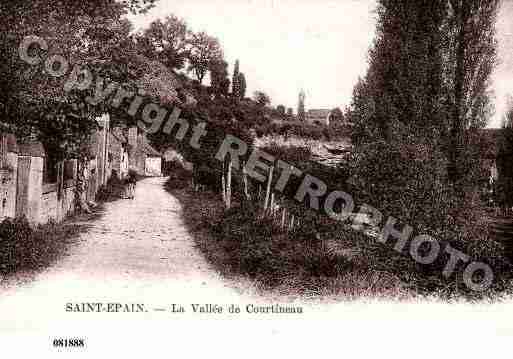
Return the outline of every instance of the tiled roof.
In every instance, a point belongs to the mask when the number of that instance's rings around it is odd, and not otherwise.
[[[174,74],[162,64],[156,61],[150,61],[146,63],[147,67],[144,76],[138,80],[138,88],[145,94],[158,98],[162,104],[168,105],[171,104],[175,104],[179,102],[177,88],[182,86]]]
[[[142,151],[142,152],[151,157],[162,157],[162,154],[152,147],[147,141],[147,139],[143,136],[139,136],[138,139],[138,150]]]
[[[126,143],[127,141],[127,137],[125,136],[125,132],[123,128],[119,127],[115,127],[111,130],[111,134],[115,137],[116,137],[119,142],[122,143]]]
[[[327,118],[331,111],[332,110],[322,109],[311,109],[310,111],[309,109],[306,115],[311,118]]]
[[[7,152],[18,153],[19,151],[19,149],[16,138],[13,134],[0,134],[0,139],[3,137],[7,138],[6,139],[7,148]]]

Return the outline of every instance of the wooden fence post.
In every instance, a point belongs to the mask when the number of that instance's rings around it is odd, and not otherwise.
[[[60,200],[62,199],[64,187],[64,161],[61,161],[57,163],[57,199]]]
[[[3,134],[0,134],[1,141],[0,146],[0,168],[4,168],[6,167],[8,163],[7,158],[7,151],[8,153],[7,144],[7,136]]]
[[[223,202],[226,206],[226,189],[225,178],[224,171],[221,176],[221,179],[222,193]]]
[[[243,163],[242,171],[243,177],[244,190],[244,194],[247,200],[249,201],[251,198],[250,193],[249,195],[248,185],[247,172],[246,174],[245,164]]]
[[[274,168],[274,166],[271,166],[267,184],[265,200],[264,205],[264,212],[267,211],[269,203],[269,198],[271,189],[271,185]]]
[[[232,161],[230,157],[230,160],[228,168],[227,188],[227,193],[226,195],[227,199],[226,206],[229,210],[231,207],[231,196],[232,190],[231,192],[232,174]]]

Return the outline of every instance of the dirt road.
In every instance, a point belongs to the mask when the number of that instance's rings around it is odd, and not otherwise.
[[[332,356],[332,350],[350,357],[379,357],[384,347],[398,348],[419,358],[430,358],[434,349],[455,356],[482,357],[489,353],[489,346],[468,345],[467,343],[489,343],[495,333],[512,333],[510,318],[505,317],[507,303],[477,311],[464,305],[371,303],[344,303],[316,308],[305,306],[303,315],[259,315],[245,313],[246,304],[268,305],[274,302],[256,295],[248,283],[233,283],[217,276],[194,247],[193,240],[182,223],[180,202],[162,189],[164,179],[146,179],[138,184],[135,200],[121,200],[107,204],[104,216],[91,224],[90,230],[81,236],[79,243],[71,248],[70,254],[27,284],[0,289],[0,346],[5,357],[60,357],[58,352],[73,353],[79,357],[104,358],[110,357],[143,358],[163,357],[178,358],[223,357],[261,358],[266,357],[307,357]],[[194,314],[192,304],[240,305],[241,314]],[[116,302],[125,306],[117,311],[66,311],[67,305],[79,310],[84,303],[103,303],[103,309]],[[54,348],[53,341],[60,338],[83,338],[86,348]],[[443,339],[425,351],[425,344],[434,333]],[[171,313],[171,304],[181,304],[187,313]],[[506,339],[503,343],[494,343],[494,348],[506,349],[510,342]],[[451,325],[439,325],[442,321]]]
[[[112,317],[113,313],[98,313],[93,316],[66,312],[66,303],[102,302],[107,303],[139,303],[144,305],[145,312],[130,315],[141,318],[151,316],[163,317],[171,314],[160,310],[170,310],[172,303],[238,303],[242,298],[238,290],[232,288],[213,271],[198,252],[182,221],[180,203],[163,189],[164,178],[149,178],[138,183],[134,200],[124,199],[106,204],[105,213],[100,219],[92,223],[90,229],[80,237],[79,243],[71,248],[69,255],[41,274],[34,281],[24,285],[3,288],[0,297],[0,330],[40,330],[47,326],[59,326],[59,319],[74,320],[78,314],[83,318],[102,317]],[[23,318],[30,318],[21,320],[20,311],[23,311]]]

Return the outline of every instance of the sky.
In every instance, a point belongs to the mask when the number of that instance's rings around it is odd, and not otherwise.
[[[274,106],[282,104],[296,111],[300,89],[306,90],[306,109],[344,107],[350,104],[353,88],[359,76],[363,76],[367,68],[367,55],[375,33],[375,0],[160,0],[148,14],[129,17],[137,28],[146,27],[151,21],[172,14],[185,19],[191,29],[195,31],[205,31],[220,40],[231,75],[236,58],[240,60],[240,71],[245,73],[248,85],[247,96],[260,89],[269,95]],[[507,93],[513,93],[513,0],[504,0],[497,26],[499,45],[499,63],[492,79],[496,113],[488,127],[499,127],[504,112]]]

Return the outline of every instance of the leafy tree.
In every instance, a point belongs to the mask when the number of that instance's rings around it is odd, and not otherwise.
[[[235,63],[234,68],[232,79],[232,94],[235,99],[239,99],[241,98],[240,77],[239,66],[240,66],[238,58]]]
[[[494,67],[496,54],[495,23],[499,0],[450,1],[446,0],[424,1],[380,0],[378,4],[378,22],[376,39],[369,55],[369,69],[365,78],[361,79],[354,90],[352,107],[348,114],[355,127],[354,142],[359,143],[381,139],[388,141],[407,141],[412,138],[423,139],[442,146],[449,159],[449,175],[453,183],[469,183],[468,170],[470,166],[468,154],[472,142],[466,129],[484,127],[492,112],[488,89],[490,76]]]
[[[369,54],[369,69],[365,78],[360,80],[355,88],[353,98],[353,115],[357,128],[357,135],[362,137],[362,141],[375,140],[376,136],[389,142],[409,133],[419,136],[427,136],[437,132],[436,128],[442,127],[439,108],[443,94],[441,85],[442,77],[442,55],[439,50],[442,44],[440,29],[444,19],[444,0],[427,1],[423,0],[406,1],[402,0],[380,0],[377,7],[378,19],[376,38]]]
[[[446,0],[378,0],[376,38],[370,51],[368,73],[355,85],[351,107],[345,116],[354,124],[355,161],[354,178],[361,199],[406,223],[414,225],[440,239],[458,242],[486,239],[488,227],[483,222],[477,188],[482,179],[478,132],[469,130],[483,125],[487,119],[487,85],[489,70],[493,68],[494,38],[493,26],[496,7],[488,0],[471,0],[450,2]],[[460,169],[455,173],[447,163],[456,163]],[[473,9],[469,18],[463,8]]]
[[[280,104],[276,108],[277,111],[280,115],[285,116],[285,112],[286,112],[285,106]]]
[[[223,60],[216,60],[211,63],[209,68],[211,76],[211,87],[213,91],[216,95],[228,96],[229,93],[230,81],[228,77],[228,63]]]
[[[245,74],[241,72],[238,77],[239,78],[238,83],[239,81],[240,93],[240,98],[243,99],[244,99],[246,95],[247,85],[246,81]]]
[[[154,5],[155,0],[130,0],[119,2],[104,0],[95,0],[86,2],[47,0],[36,0],[23,2],[6,0],[0,4],[3,20],[0,24],[0,119],[3,128],[16,134],[22,142],[25,138],[38,138],[43,144],[50,159],[55,162],[67,158],[78,158],[81,165],[87,157],[90,136],[97,127],[95,117],[105,111],[104,105],[93,105],[84,100],[94,92],[94,85],[86,91],[64,91],[64,86],[69,76],[58,78],[50,76],[42,63],[36,66],[26,64],[19,58],[18,49],[23,39],[27,36],[37,35],[47,40],[49,48],[47,52],[41,51],[42,56],[49,54],[62,56],[69,64],[71,69],[75,65],[86,65],[94,75],[100,76],[108,81],[117,81],[130,84],[139,75],[134,69],[139,62],[133,51],[132,42],[129,37],[130,23],[122,17],[128,12],[145,12]],[[77,193],[82,188],[77,186]]]
[[[140,45],[141,53],[150,58],[160,61],[170,69],[179,70],[183,68],[188,55],[187,42],[187,36],[188,32],[186,22],[172,15],[166,17],[164,21],[159,19],[152,22],[146,30],[141,34],[137,36],[137,40]]]
[[[299,95],[298,105],[298,109],[297,114],[299,121],[304,121],[306,120],[305,105],[305,100],[306,96],[304,91],[302,89]]]
[[[211,67],[211,64],[222,60],[224,56],[221,46],[217,38],[211,36],[204,32],[190,34],[189,42],[190,49],[188,57],[189,55],[189,64],[188,71],[193,73],[196,78],[201,84],[205,76]]]
[[[508,207],[513,205],[513,124],[513,98],[510,97],[508,101],[508,108],[504,117],[502,127],[502,135],[500,139],[497,157],[497,166],[499,174],[498,183],[498,189],[497,191],[500,195],[499,202]]]
[[[484,127],[492,112],[489,94],[490,77],[496,63],[496,51],[497,46],[495,24],[501,0],[474,0],[470,1],[456,0],[449,0],[446,26],[443,30],[446,35],[445,57],[447,101],[451,109],[449,166],[451,181],[456,182],[461,181],[465,176],[467,168],[462,162],[465,157],[464,142],[464,133],[468,127]]]
[[[330,122],[334,124],[339,124],[343,123],[344,119],[344,116],[340,108],[336,107],[331,112],[331,118]]]

